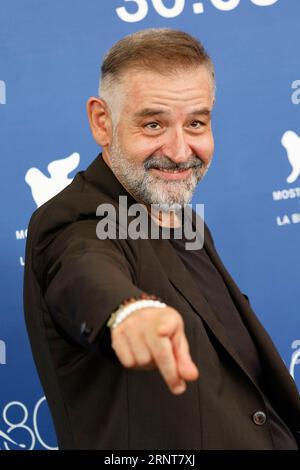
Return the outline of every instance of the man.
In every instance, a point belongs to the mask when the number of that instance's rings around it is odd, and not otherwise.
[[[183,222],[180,211],[191,199],[193,192],[210,165],[214,148],[211,121],[215,87],[213,65],[202,45],[193,37],[180,31],[165,29],[149,29],[126,37],[113,46],[103,61],[100,97],[91,97],[86,105],[93,137],[103,150],[85,172],[78,173],[70,185],[34,213],[30,222],[27,240],[24,297],[26,320],[34,357],[50,408],[61,449],[298,449],[300,407],[297,389],[270,338],[254,314],[246,297],[240,291],[226,270],[217,253],[208,227],[204,224],[204,244],[202,249],[186,250],[186,236],[175,237]],[[129,209],[136,203],[143,203],[148,218],[159,228],[160,236],[166,228],[170,231],[170,238],[120,236],[123,229],[119,216],[110,219],[119,236],[102,237],[100,216],[111,208],[120,209],[120,196],[125,196]],[[193,212],[193,227],[199,217]]]

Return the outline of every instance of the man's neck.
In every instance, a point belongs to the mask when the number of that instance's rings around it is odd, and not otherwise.
[[[153,209],[153,206],[147,205],[146,206],[148,211],[153,220],[159,225],[163,227],[180,227],[181,225],[181,221],[178,215],[173,211],[165,212],[161,210]]]

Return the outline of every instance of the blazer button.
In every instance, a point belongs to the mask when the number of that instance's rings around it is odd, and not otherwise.
[[[252,416],[253,422],[257,425],[261,425],[265,424],[267,417],[266,419],[266,414],[262,411],[256,411]]]
[[[92,329],[87,326],[86,322],[83,322],[80,327],[80,332],[82,335],[87,336],[91,333]]]

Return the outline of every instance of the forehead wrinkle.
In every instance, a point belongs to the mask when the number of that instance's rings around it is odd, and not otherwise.
[[[172,111],[168,109],[162,109],[158,107],[145,107],[140,110],[135,112],[134,114],[134,118],[139,118],[150,117],[160,115],[164,115],[168,116],[172,114]],[[210,107],[205,107],[207,106],[202,107],[200,106],[190,111],[187,111],[186,114],[190,116],[204,115],[208,116],[212,113]]]
[[[144,89],[139,89],[133,87],[132,92],[127,94],[135,97],[144,98],[145,100],[150,99],[152,103],[158,105],[162,101],[166,100],[173,101],[182,101],[184,95],[186,100],[196,100],[200,98],[206,98],[210,93],[209,87],[206,89],[201,89],[200,87],[196,87],[190,88],[183,90],[179,88],[175,91],[167,89],[163,91],[159,90],[148,89],[144,87]]]
[[[142,82],[140,77],[136,77],[132,80],[127,82],[123,90],[123,96],[126,102],[125,109],[126,114],[133,111],[137,112],[143,108],[159,108],[164,111],[174,112],[173,106],[187,109],[188,107],[193,108],[200,108],[205,107],[211,110],[213,105],[213,93],[209,82],[200,78],[194,84],[184,83],[184,79],[177,83],[154,83],[150,80],[151,76],[147,76]],[[175,86],[175,89],[169,89]]]
[[[172,82],[164,83],[160,82],[156,84],[153,83],[153,80],[147,79],[142,81],[134,79],[125,87],[124,91],[126,95],[132,95],[135,97],[138,95],[148,96],[152,97],[153,95],[160,99],[165,98],[179,100],[182,94],[187,95],[211,94],[211,87],[210,83],[205,80],[200,80],[192,85],[187,85],[182,79],[182,83],[176,83]]]
[[[132,86],[130,91],[128,88],[126,94],[129,99],[133,101],[140,100],[151,103],[153,105],[159,105],[167,102],[192,101],[204,100],[210,99],[211,95],[212,95],[211,88],[208,84],[206,86],[196,85],[192,87],[177,87],[173,90],[167,87],[161,91],[161,86],[153,87],[152,83],[148,88],[145,84],[140,84],[138,87]]]
[[[193,108],[192,112],[195,110],[200,110],[205,108],[211,111],[212,106],[211,103],[211,97],[204,93],[199,94],[189,97],[178,96],[178,94],[174,96],[169,96],[156,94],[154,96],[150,93],[142,96],[135,94],[134,99],[129,99],[129,106],[134,108],[136,112],[134,113],[136,114],[144,110],[145,114],[151,114],[151,110],[153,110],[153,114],[167,114],[172,112],[172,106],[188,108]]]
[[[187,96],[187,99],[193,99],[193,92],[199,98],[210,98],[210,95],[214,95],[211,77],[205,67],[201,66],[198,69],[178,71],[174,76],[159,73],[146,70],[142,71],[138,70],[133,74],[130,69],[123,73],[121,82],[123,88],[122,92],[128,99],[136,101],[137,97],[147,99],[149,96],[152,101],[153,97],[159,100],[165,98],[170,100],[178,101],[183,96]]]

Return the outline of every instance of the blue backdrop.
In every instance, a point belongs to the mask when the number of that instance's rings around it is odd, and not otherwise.
[[[125,34],[148,27],[169,27],[182,29],[196,36],[203,42],[215,62],[217,81],[217,98],[213,119],[216,148],[213,162],[208,173],[197,189],[193,202],[205,203],[205,218],[212,231],[220,255],[242,291],[248,295],[256,313],[270,334],[296,382],[300,387],[299,252],[300,207],[300,77],[298,56],[300,7],[299,0],[122,0],[66,0],[60,1],[18,0],[2,0],[0,19],[0,135],[2,176],[0,186],[2,223],[1,268],[0,379],[0,449],[51,449],[57,446],[48,409],[34,366],[24,324],[22,304],[22,290],[26,228],[31,214],[38,205],[69,182],[77,171],[85,168],[96,156],[99,150],[90,133],[85,108],[87,97],[97,94],[100,65],[103,55],[110,46]],[[50,163],[70,157],[64,162]]]

